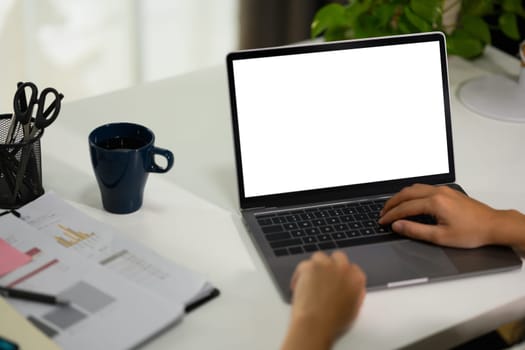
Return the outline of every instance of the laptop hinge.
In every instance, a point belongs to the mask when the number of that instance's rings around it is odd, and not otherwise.
[[[256,207],[246,208],[242,210],[244,211],[248,211],[252,212],[255,211],[270,210],[277,209],[277,207],[271,207],[259,206],[261,207]]]

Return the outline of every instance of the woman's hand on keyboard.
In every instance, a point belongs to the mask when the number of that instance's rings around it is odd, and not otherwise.
[[[440,245],[464,248],[473,248],[490,244],[525,246],[525,236],[521,234],[522,228],[525,223],[525,217],[516,211],[510,210],[496,210],[457,191],[446,186],[435,186],[416,184],[404,189],[387,201],[380,215],[379,224],[386,225],[391,224],[393,231],[412,238],[428,241]],[[421,214],[431,215],[436,221],[436,225],[427,225],[402,219]]]

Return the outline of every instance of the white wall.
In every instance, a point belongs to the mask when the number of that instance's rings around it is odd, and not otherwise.
[[[63,92],[67,101],[94,95],[126,87],[146,81],[156,80],[223,62],[226,52],[236,49],[238,38],[238,0],[32,0],[1,0],[0,5],[0,113],[9,113],[17,81],[34,81],[41,88],[52,86]]]

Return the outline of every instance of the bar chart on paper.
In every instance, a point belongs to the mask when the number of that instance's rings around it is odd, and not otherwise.
[[[79,255],[102,268],[142,288],[146,288],[153,293],[174,303],[177,308],[212,292],[214,288],[204,277],[174,263],[153,251],[128,238],[110,226],[90,217],[52,193],[47,193],[18,210],[21,215],[21,219],[35,228],[43,235],[48,237],[62,251]]]
[[[53,234],[44,234],[13,215],[0,216],[0,239],[32,259],[0,278],[0,285],[55,295],[71,302],[67,305],[52,305],[11,299],[7,301],[34,326],[64,349],[90,350],[102,344],[109,349],[129,349],[141,343],[162,329],[178,321],[183,315],[183,304],[158,296],[146,289],[131,282],[95,261],[91,261],[79,256],[77,248],[96,242],[97,234],[74,229],[75,224],[48,227]]]
[[[115,245],[119,238],[111,238],[112,234],[104,231],[105,230],[94,222],[92,222],[87,226],[82,218],[77,217],[75,221],[67,224],[57,223],[62,220],[55,215],[41,215],[43,216],[33,217],[33,223],[37,224],[43,232],[52,237],[57,244],[62,247],[80,254],[96,262],[102,266],[112,270],[139,284],[165,280],[170,274],[143,256],[139,256],[128,249],[119,249]],[[78,228],[82,225],[91,229]],[[96,233],[98,228],[100,233]],[[71,214],[69,217],[74,218]]]
[[[19,209],[22,215],[22,220],[26,222],[49,237],[52,237],[57,246],[79,254],[91,260],[98,260],[102,256],[106,256],[114,253],[113,246],[113,234],[101,225],[92,225],[89,219],[76,213],[72,208],[60,215],[60,211],[53,207],[44,205],[34,210],[25,211],[24,208]]]
[[[36,206],[34,202],[32,207],[28,206],[21,209],[22,219],[32,225],[48,237],[52,237],[57,246],[78,254],[100,265],[139,285],[147,285],[163,292],[168,296],[172,297],[178,293],[180,288],[170,288],[166,286],[174,286],[175,271],[180,275],[187,274],[182,270],[176,271],[176,267],[166,268],[165,264],[159,262],[159,257],[134,243],[114,234],[110,228],[94,220],[62,202],[58,201],[49,201],[46,205]],[[181,300],[187,298],[181,296]]]
[[[74,246],[80,242],[89,243],[85,242],[91,238],[96,238],[94,233],[85,233],[80,231],[76,231],[70,228],[60,224],[58,226],[63,234],[54,236],[55,240],[61,245],[67,248]]]
[[[30,226],[26,226],[20,221],[13,217],[2,218],[4,231],[0,232],[0,237],[13,247],[24,252],[32,260],[0,279],[1,284],[11,288],[18,288],[30,290],[44,290],[59,295],[73,303],[67,306],[47,306],[48,312],[42,312],[42,306],[22,303],[22,309],[27,315],[27,319],[36,327],[49,337],[57,337],[64,331],[75,325],[79,324],[115,301],[114,297],[85,281],[79,279],[83,274],[83,270],[76,267],[70,258],[69,263],[60,260],[52,241],[43,236],[36,237]],[[62,242],[69,244],[92,236],[88,235],[74,236],[72,231],[68,231],[71,236],[67,236],[72,242]]]

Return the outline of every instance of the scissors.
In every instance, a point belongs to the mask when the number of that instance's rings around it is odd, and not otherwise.
[[[39,131],[49,126],[57,117],[60,111],[61,103],[63,96],[54,89],[49,87],[43,90],[39,96],[38,89],[34,83],[27,82],[19,84],[13,100],[14,114],[16,121],[22,125],[23,131],[23,142],[27,142],[33,139]],[[26,172],[29,158],[31,154],[31,149],[23,146],[19,166],[16,176],[15,188],[13,194],[13,198],[16,198]],[[52,100],[46,108],[46,101],[51,96]],[[25,94],[29,89],[29,95]]]
[[[46,88],[38,95],[38,89],[34,83],[26,82],[18,85],[17,91],[15,93],[13,102],[14,114],[16,121],[22,125],[25,142],[30,140],[37,135],[38,131],[48,127],[57,117],[60,111],[61,103],[63,95],[59,93],[55,89],[50,87]],[[46,101],[52,101],[46,106]],[[29,95],[26,93],[29,89]]]
[[[7,135],[7,139],[6,137],[5,143],[12,143],[13,141],[14,133],[16,129],[18,124],[17,117],[13,114],[11,118],[9,129]],[[25,98],[25,93],[22,97],[24,98],[19,101],[21,107],[20,108],[26,109],[27,107],[27,102]],[[17,85],[17,89],[24,83],[22,82],[18,82]]]

